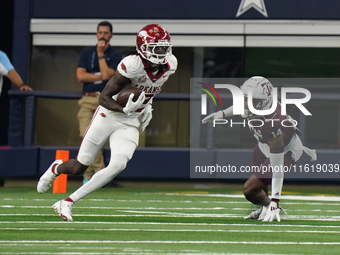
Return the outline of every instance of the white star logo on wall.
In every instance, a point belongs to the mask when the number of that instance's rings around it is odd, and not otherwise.
[[[263,16],[268,17],[268,16],[264,2],[264,0],[242,0],[242,1],[239,7],[238,11],[236,15],[236,17],[238,17],[247,11],[251,8],[253,7],[254,8],[263,15]]]

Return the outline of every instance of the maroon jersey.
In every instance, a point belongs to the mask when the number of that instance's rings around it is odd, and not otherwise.
[[[295,132],[295,128],[296,122],[288,115],[281,115],[281,106],[278,102],[277,108],[272,114],[253,119],[248,119],[248,124],[251,131],[254,135],[257,140],[262,143],[266,143],[276,138],[284,132],[284,146],[288,145]]]

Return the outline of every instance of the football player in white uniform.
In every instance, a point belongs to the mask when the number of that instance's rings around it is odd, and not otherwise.
[[[131,158],[138,144],[139,134],[139,127],[143,132],[149,123],[152,117],[152,101],[154,96],[160,92],[164,83],[166,82],[170,75],[174,74],[177,68],[177,59],[172,53],[172,46],[169,33],[161,26],[156,24],[150,24],[138,31],[136,44],[138,54],[126,56],[119,64],[116,73],[108,82],[101,94],[99,100],[99,106],[85,134],[76,159],[71,159],[65,162],[58,160],[52,163],[45,173],[40,177],[37,187],[38,193],[43,193],[47,191],[57,177],[60,173],[76,175],[82,174],[93,161],[98,152],[105,142],[109,138],[111,153],[111,158],[107,167],[98,172],[86,183],[68,197],[55,203],[53,207],[62,219],[66,221],[72,221],[71,209],[73,204],[90,193],[102,187],[110,181],[123,170],[125,169],[127,163]],[[122,89],[130,86],[137,87],[143,91],[134,103],[132,99],[134,94],[131,94],[125,107],[118,104],[115,100]]]

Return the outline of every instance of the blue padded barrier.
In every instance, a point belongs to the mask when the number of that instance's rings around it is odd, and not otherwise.
[[[129,161],[125,170],[116,177],[119,178],[168,178],[177,179],[175,178],[187,179],[190,177],[189,172],[189,160],[190,154],[189,149],[167,148],[137,148],[132,159]],[[62,150],[70,150],[70,158],[76,158],[78,150],[78,147],[40,147],[40,155],[38,175],[41,176],[55,159],[55,153],[57,149]],[[104,148],[104,156],[105,164],[108,164],[110,157],[110,152],[109,148]]]
[[[2,147],[0,150],[0,177],[33,176],[37,176],[38,164],[39,152],[39,148],[30,147],[30,148],[21,147],[15,148],[6,147]]]
[[[189,179],[190,177],[189,169],[190,161],[190,153],[188,148],[183,149],[177,148],[141,148],[136,150],[132,159],[128,163],[126,169],[117,176],[119,178],[138,178],[181,179]],[[107,155],[105,158],[109,158]]]
[[[40,150],[39,167],[38,172],[38,176],[41,176],[47,169],[52,163],[55,160],[56,150],[69,150],[70,154],[69,156],[70,160],[71,158],[75,159],[77,155],[78,151],[78,147],[41,147]]]
[[[117,176],[117,178],[164,179],[189,179],[190,177],[190,148],[153,148],[137,148],[133,157],[128,163],[127,168]],[[76,158],[78,151],[78,147],[17,147],[13,148],[9,147],[0,147],[0,177],[10,177],[41,176],[55,159],[55,154],[57,149],[70,151],[70,158]],[[297,165],[297,173],[293,175],[287,174],[285,179],[307,181],[340,181],[339,171],[335,171],[326,173],[320,173],[312,172],[312,166],[317,164],[326,166],[339,164],[338,160],[340,152],[339,150],[317,150],[318,154],[318,160],[314,162],[310,162],[310,158],[304,153]],[[214,150],[191,149],[199,160],[194,162],[200,165],[210,165],[219,164],[241,166],[249,165],[251,157],[252,149],[236,149],[230,150],[226,149]],[[207,175],[201,174],[191,177],[202,178],[209,178],[218,179],[223,177],[216,173],[213,175]],[[106,165],[110,159],[110,152],[109,148],[104,148],[104,158]],[[300,164],[302,168],[309,165],[310,173],[303,172],[298,174]]]

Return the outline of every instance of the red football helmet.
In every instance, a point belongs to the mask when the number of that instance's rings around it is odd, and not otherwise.
[[[157,24],[151,24],[144,27],[138,32],[136,41],[138,53],[145,59],[155,64],[163,64],[167,63],[167,57],[171,54],[172,50],[171,48],[172,46],[170,36],[168,32],[161,26]]]

